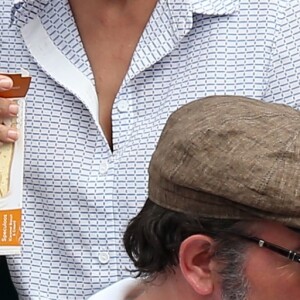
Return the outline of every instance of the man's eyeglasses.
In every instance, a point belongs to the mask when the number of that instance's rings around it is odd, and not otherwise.
[[[280,255],[285,257],[290,260],[293,261],[300,263],[300,253],[287,249],[275,244],[271,243],[259,238],[255,237],[247,236],[239,234],[234,233],[234,235],[243,239],[256,243],[259,247],[264,248],[266,248]]]

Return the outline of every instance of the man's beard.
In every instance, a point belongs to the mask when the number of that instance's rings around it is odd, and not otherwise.
[[[227,278],[223,280],[222,289],[222,300],[247,300],[247,296],[249,288],[249,283],[243,273],[239,274],[236,274],[236,276],[232,276],[231,278]]]
[[[225,266],[220,273],[222,280],[222,300],[247,300],[247,296],[249,289],[249,282],[246,277],[244,268],[245,258],[245,246],[242,244],[238,245],[234,245],[222,249],[221,257],[225,263],[226,260]]]

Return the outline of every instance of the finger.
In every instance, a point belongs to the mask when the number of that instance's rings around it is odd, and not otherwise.
[[[0,127],[0,143],[8,143],[15,142],[18,138],[18,131],[16,129],[9,127],[5,126],[1,124]]]
[[[13,86],[13,82],[10,78],[6,76],[0,75],[0,91],[5,91],[11,89]]]
[[[8,99],[0,98],[0,117],[5,118],[14,117],[18,114],[19,110],[19,107],[17,103],[10,99]]]

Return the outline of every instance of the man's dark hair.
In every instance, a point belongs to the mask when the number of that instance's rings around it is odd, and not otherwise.
[[[227,232],[234,229],[235,232],[241,232],[236,220],[224,220],[210,219],[188,214],[176,212],[160,207],[148,199],[139,214],[129,222],[123,238],[124,245],[127,253],[134,264],[135,268],[132,272],[137,272],[137,277],[140,277],[147,281],[152,281],[159,275],[173,270],[178,264],[178,254],[181,243],[188,237],[195,234],[203,234],[215,239],[216,245],[214,258],[225,266],[220,272],[223,279],[223,299],[236,299],[241,300],[246,298],[247,283],[243,275],[243,268],[245,243],[239,239],[231,238]]]
[[[165,209],[157,205],[148,199],[142,209],[137,216],[130,221],[124,236],[124,243],[127,253],[132,261],[133,261],[139,276],[147,278],[159,273],[164,272],[171,269],[178,264],[178,254],[181,243],[188,237],[195,234],[205,234],[215,239],[222,244],[222,236],[225,230],[234,226],[238,222],[235,220],[224,220],[210,219],[188,214],[180,213]]]

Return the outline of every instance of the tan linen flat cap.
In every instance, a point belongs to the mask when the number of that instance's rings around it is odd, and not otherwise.
[[[250,220],[260,218],[275,220],[292,227],[300,228],[300,112],[286,105],[272,104],[261,101],[235,96],[212,96],[192,102],[180,108],[170,116],[164,129],[150,163],[149,172],[149,199],[162,207],[175,211],[194,214],[209,218]]]

